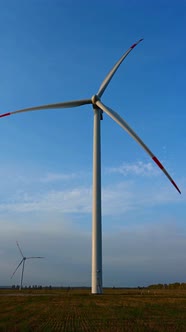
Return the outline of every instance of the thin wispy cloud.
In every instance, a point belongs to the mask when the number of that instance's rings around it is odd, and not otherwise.
[[[109,173],[117,173],[121,174],[125,176],[129,175],[144,176],[156,176],[161,173],[160,172],[151,162],[145,163],[141,161],[139,161],[135,163],[124,163],[121,165],[114,167],[106,168],[106,172]]]
[[[48,190],[44,188],[38,190],[38,187],[32,188],[32,192],[24,191],[13,194],[0,202],[0,212],[14,212],[19,213],[36,211],[41,212],[52,211],[54,212],[61,211],[66,214],[73,213],[90,214],[92,210],[92,186],[83,186],[79,185],[77,186],[71,186],[71,188],[63,188],[63,186],[58,189]],[[147,181],[140,182],[132,181],[116,182],[115,184],[102,186],[102,197],[103,215],[116,215],[125,213],[126,211],[143,209],[145,207],[162,206],[168,203],[181,203],[185,201],[185,196],[178,196],[176,192],[171,188],[169,183],[165,183],[163,187],[160,181],[153,185]]]
[[[35,211],[61,211],[64,213],[90,213],[91,209],[91,203],[90,205],[91,197],[91,188],[76,187],[76,188],[65,190],[55,190],[45,191],[41,193],[37,193],[37,190],[33,193],[27,193],[25,192],[20,195],[13,197],[12,195],[11,199],[6,201],[7,202],[0,203],[0,211],[28,212]]]
[[[83,175],[79,173],[46,173],[44,176],[39,179],[40,181],[44,183],[48,183],[60,181],[65,181],[72,180],[76,178],[79,178]]]

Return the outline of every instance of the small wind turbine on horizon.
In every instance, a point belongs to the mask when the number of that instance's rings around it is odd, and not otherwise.
[[[123,54],[104,79],[97,93],[90,98],[91,99],[76,100],[51,104],[32,107],[22,109],[0,115],[2,117],[24,112],[42,110],[50,109],[71,108],[89,104],[91,104],[93,108],[94,114],[93,145],[93,182],[92,225],[92,294],[98,294],[102,293],[102,224],[101,219],[102,215],[101,210],[101,137],[100,122],[103,118],[103,111],[123,128],[146,152],[165,174],[180,194],[181,193],[178,187],[167,171],[156,157],[147,146],[120,115],[102,103],[101,98],[104,92],[118,68],[127,56],[143,39],[141,39],[135,43]]]
[[[11,277],[11,280],[18,269],[21,265],[22,264],[21,280],[20,285],[20,289],[19,287],[20,291],[22,289],[23,279],[24,271],[25,261],[28,259],[40,259],[45,257],[37,256],[30,256],[28,257],[24,256],[20,247],[18,241],[16,241],[17,246],[22,257],[22,260],[21,261],[16,268]]]

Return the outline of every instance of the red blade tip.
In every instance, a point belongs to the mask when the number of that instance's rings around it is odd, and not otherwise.
[[[164,167],[163,166],[158,159],[154,156],[152,158],[160,168],[162,170],[164,170]],[[181,192],[175,182],[171,179],[170,179],[172,183],[179,193],[181,194]]]
[[[2,114],[1,113],[0,118],[3,117],[11,115],[11,113],[9,111],[8,113]]]
[[[157,162],[156,163],[160,168],[161,169],[165,168],[163,166],[158,159],[157,159],[154,155],[152,159],[155,161],[153,162]]]
[[[173,180],[171,181],[172,183],[180,194],[181,194],[181,191],[180,190],[174,181]]]
[[[137,44],[135,42],[131,47],[132,50]]]
[[[140,42],[144,39],[142,37],[140,40],[132,45],[131,48],[132,49]]]

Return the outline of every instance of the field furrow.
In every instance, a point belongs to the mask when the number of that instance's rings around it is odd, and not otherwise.
[[[24,291],[15,295],[12,291],[0,295],[0,305],[1,309],[0,316],[0,332],[51,332],[55,331],[66,332],[151,332],[186,332],[186,291],[174,292],[156,290],[156,294],[148,293],[139,294],[139,290],[106,290],[104,295],[98,296],[91,296],[89,290],[74,289],[67,293],[61,289],[54,292],[39,293],[39,291],[33,291],[31,294]]]

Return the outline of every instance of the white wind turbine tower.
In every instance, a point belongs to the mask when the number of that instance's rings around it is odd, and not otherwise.
[[[102,83],[97,93],[90,98],[91,99],[76,100],[58,103],[39,106],[22,109],[0,115],[0,117],[3,117],[23,112],[32,111],[51,109],[70,108],[76,107],[88,104],[92,104],[94,115],[93,144],[93,193],[92,216],[92,293],[97,294],[102,293],[102,233],[101,210],[101,159],[100,136],[100,121],[104,112],[116,122],[147,152],[153,160],[160,168],[179,192],[181,193],[179,189],[174,181],[160,162],[146,145],[120,115],[102,103],[101,98],[104,92],[118,68],[127,56],[143,39],[141,39],[132,45],[121,57],[108,74]]]
[[[37,256],[32,256],[28,257],[24,256],[18,242],[16,240],[16,243],[22,257],[22,260],[21,261],[16,268],[11,277],[12,280],[12,278],[18,269],[21,265],[22,264],[21,280],[20,285],[20,289],[19,287],[20,291],[22,289],[23,279],[24,271],[25,261],[28,259],[38,259],[43,258],[45,257]]]

